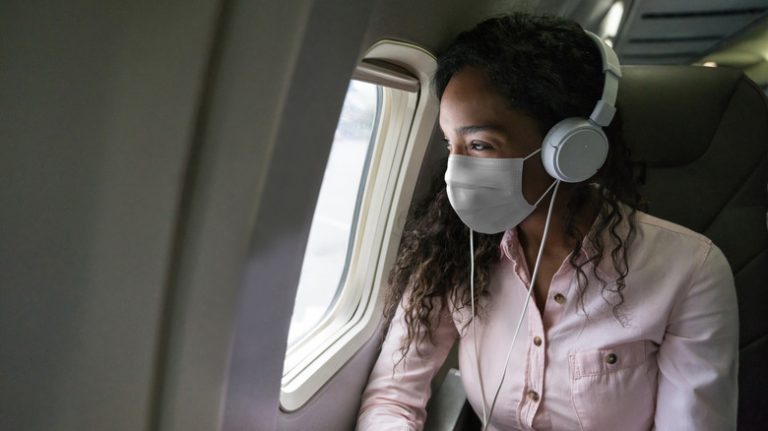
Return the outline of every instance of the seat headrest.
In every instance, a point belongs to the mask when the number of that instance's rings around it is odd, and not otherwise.
[[[643,160],[651,166],[660,167],[665,166],[674,167],[691,163],[700,158],[710,149],[717,151],[718,135],[730,130],[740,135],[753,135],[768,137],[768,113],[761,90],[737,69],[684,66],[625,66],[617,104],[622,112],[624,136],[632,145],[633,153],[638,160]],[[765,154],[766,145],[752,146],[746,145],[752,154]],[[744,97],[751,98],[750,105],[744,105]],[[762,115],[763,122],[751,120]],[[750,129],[733,130],[734,127]]]
[[[610,126],[621,128],[621,136],[630,148],[633,160],[644,164],[647,170],[642,192],[652,214],[665,218],[700,232],[717,237],[718,217],[737,208],[753,207],[752,237],[768,243],[765,216],[768,197],[766,191],[766,161],[768,157],[768,105],[762,91],[739,70],[689,66],[624,66],[617,103],[620,120]],[[726,240],[721,239],[719,244],[733,264],[744,263],[743,244],[730,250]]]

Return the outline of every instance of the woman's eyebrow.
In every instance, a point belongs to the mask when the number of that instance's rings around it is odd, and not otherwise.
[[[486,125],[473,125],[463,126],[455,129],[456,133],[460,135],[465,135],[478,132],[487,131],[491,131],[501,133],[505,132],[504,128],[499,125],[493,124],[488,124]]]

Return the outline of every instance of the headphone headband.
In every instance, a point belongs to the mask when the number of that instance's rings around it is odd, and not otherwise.
[[[549,175],[558,180],[571,183],[585,181],[597,172],[606,160],[609,148],[608,140],[602,128],[610,124],[616,111],[615,105],[621,73],[618,58],[612,48],[608,46],[595,34],[585,31],[587,35],[596,44],[601,56],[604,79],[603,92],[589,118],[573,117],[564,119],[553,126],[544,138],[541,152],[542,162]]]
[[[602,68],[604,75],[604,83],[603,92],[593,111],[590,116],[590,121],[604,128],[609,125],[616,111],[615,105],[621,73],[619,61],[615,51],[603,41],[600,37],[593,33],[585,30],[585,32],[596,44],[600,53],[602,62]]]

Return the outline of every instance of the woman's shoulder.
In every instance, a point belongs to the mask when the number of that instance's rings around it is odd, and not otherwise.
[[[673,222],[656,217],[637,210],[635,217],[637,235],[630,249],[630,267],[627,285],[642,286],[636,293],[646,299],[654,295],[665,299],[660,303],[668,303],[670,314],[674,308],[679,311],[684,304],[701,304],[709,298],[720,298],[724,301],[732,301],[735,291],[732,271],[725,256],[712,240],[702,234]]]
[[[711,260],[726,261],[725,257],[720,249],[707,236],[681,225],[646,213],[638,210],[635,214],[636,236],[633,248],[636,254],[644,255],[655,260],[666,260],[679,268],[688,266],[692,269],[700,268],[705,260]]]
[[[680,246],[685,246],[699,248],[708,248],[712,246],[712,241],[704,235],[679,224],[663,219],[657,217],[641,211],[637,209],[636,214],[636,219],[638,234],[642,235],[673,239]]]

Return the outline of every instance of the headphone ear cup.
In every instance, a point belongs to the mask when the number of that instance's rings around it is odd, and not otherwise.
[[[541,154],[543,165],[550,176],[561,181],[572,183],[584,181],[592,177],[605,162],[608,151],[608,139],[601,128],[584,119],[573,117],[561,121],[552,127],[543,140]]]

